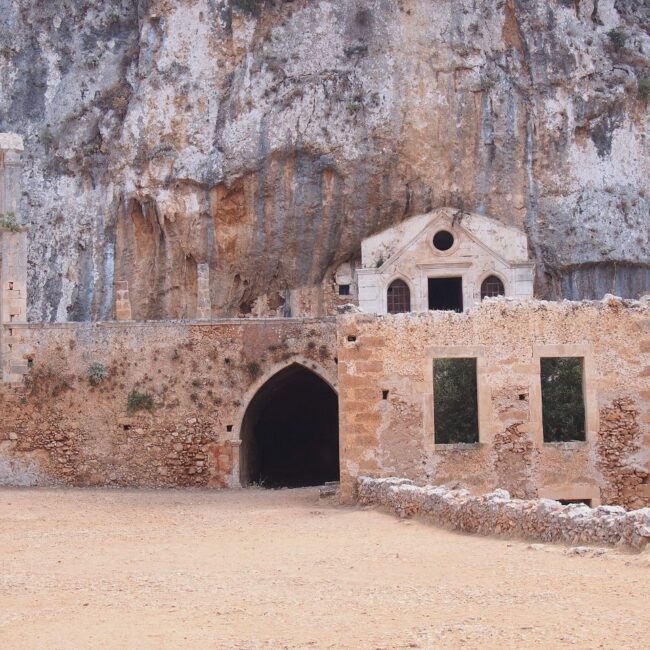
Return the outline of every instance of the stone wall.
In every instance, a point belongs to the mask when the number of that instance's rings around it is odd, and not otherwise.
[[[403,476],[420,483],[442,484],[456,481],[476,493],[502,488],[519,498],[544,497],[572,500],[581,499],[636,508],[650,503],[650,303],[608,298],[601,302],[568,303],[522,302],[489,298],[481,307],[464,314],[434,312],[388,316],[345,314],[338,319],[342,498],[352,499],[357,476]],[[436,357],[477,357],[479,444],[439,445],[434,439],[432,359]],[[540,356],[583,356],[586,419],[585,442],[543,443],[541,407]]]
[[[510,498],[508,491],[500,490],[476,497],[465,489],[452,489],[446,486],[417,487],[410,480],[395,478],[375,479],[361,476],[358,481],[359,504],[380,506],[391,509],[404,518],[422,514],[440,525],[465,532],[523,538],[547,542],[557,541],[575,544],[610,544],[642,549],[650,543],[650,508],[628,512],[620,506],[600,506],[594,509],[582,504],[563,504],[551,499],[518,500]]]
[[[27,233],[22,224],[20,209],[21,189],[20,185],[21,169],[22,138],[12,133],[0,133],[0,380],[12,381],[20,377],[26,369],[25,362],[14,354],[12,348],[16,342],[13,337],[12,324],[23,323],[27,320]],[[2,330],[2,324],[7,324],[11,327]]]
[[[336,387],[335,321],[240,319],[220,322],[118,323],[42,325],[22,325],[13,328],[22,355],[31,367],[23,384],[0,384],[0,483],[15,485],[47,484],[145,486],[237,486],[239,479],[238,461],[240,429],[245,410],[256,391],[279,370],[295,362],[303,364]]]

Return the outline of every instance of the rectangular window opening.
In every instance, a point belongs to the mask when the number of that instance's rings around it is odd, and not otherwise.
[[[477,374],[477,367],[476,358],[440,358],[433,361],[434,391],[434,431],[436,444],[479,443],[478,413]]]
[[[389,391],[387,390],[382,390],[382,398],[383,400],[387,400],[389,395]]]
[[[448,310],[459,312],[463,311],[462,277],[449,277],[445,278],[428,278],[428,296],[429,310]]]
[[[592,499],[558,499],[559,503],[563,505],[580,504],[586,505],[592,507]]]
[[[340,284],[342,285],[338,285],[338,291],[339,295],[344,296],[349,296],[350,294],[350,285],[348,284]]]
[[[541,373],[543,435],[544,442],[556,442],[585,441],[585,410],[583,390],[583,357],[549,357],[540,359]]]

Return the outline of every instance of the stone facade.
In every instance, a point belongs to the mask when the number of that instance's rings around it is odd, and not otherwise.
[[[361,242],[362,266],[357,271],[359,291],[359,305],[365,312],[387,314],[387,291],[392,282],[402,279],[410,290],[410,311],[423,312],[430,308],[428,283],[429,279],[460,278],[462,286],[462,305],[468,308],[480,302],[482,282],[493,275],[502,282],[505,296],[524,298],[533,296],[533,264],[529,261],[526,235],[521,229],[506,226],[491,218],[450,208],[445,208],[414,217]],[[442,232],[450,234],[449,248],[442,250],[435,246],[435,235]]]
[[[503,487],[519,498],[544,497],[639,507],[650,504],[650,304],[646,301],[629,303],[614,298],[592,303],[553,303],[491,299],[466,314],[431,312],[419,315],[374,316],[363,314],[341,315],[338,322],[341,459],[342,496],[347,500],[352,499],[357,476],[403,476],[421,483],[459,483],[477,493]],[[435,444],[432,359],[442,357],[473,357],[477,359],[479,438],[478,444]],[[585,442],[547,443],[543,441],[540,372],[541,356],[576,356],[584,359]]]
[[[352,500],[357,477],[402,475],[419,483],[460,484],[475,493],[505,488],[515,497],[579,500],[637,508],[650,504],[650,304],[612,299],[591,303],[551,303],[490,299],[465,314],[438,313],[379,316],[357,313],[339,315],[338,319],[241,319],[205,322],[69,324],[18,324],[10,327],[19,352],[32,366],[22,382],[0,384],[0,483],[14,485],[35,484],[238,487],[243,416],[260,389],[283,369],[300,363],[338,391],[342,499]],[[478,361],[479,443],[436,445],[433,431],[432,358],[473,355]],[[541,418],[540,357],[547,355],[584,357],[585,442],[543,443]],[[131,408],[134,393],[151,397],[151,402]]]

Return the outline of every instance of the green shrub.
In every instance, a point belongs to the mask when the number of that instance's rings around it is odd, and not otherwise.
[[[347,57],[351,57],[355,55],[359,55],[363,56],[367,54],[368,50],[367,45],[362,44],[356,45],[344,47],[344,52]]]
[[[638,89],[637,93],[640,100],[647,102],[650,98],[650,78],[643,78],[638,81]]]
[[[260,16],[261,8],[265,0],[232,0],[231,5],[235,11],[253,16]]]
[[[608,33],[611,43],[615,50],[621,50],[625,45],[626,40],[627,36],[624,32],[612,29]]]
[[[262,373],[262,369],[258,362],[252,361],[247,364],[246,369],[251,379],[256,380]]]
[[[92,385],[97,386],[109,377],[108,369],[104,363],[98,362],[93,362],[88,369],[88,377],[89,381]]]
[[[13,212],[8,212],[4,214],[0,213],[0,231],[16,232],[20,232],[22,229],[21,225],[18,222],[16,216]]]
[[[40,135],[40,141],[43,145],[46,151],[49,151],[50,147],[53,143],[54,137],[52,132],[48,125],[41,130]]]
[[[127,409],[128,413],[132,414],[133,413],[140,410],[145,410],[153,412],[154,408],[154,401],[152,396],[147,393],[141,393],[134,389],[128,394]]]
[[[362,106],[361,102],[357,101],[352,101],[354,102],[350,102],[347,106],[347,110],[352,114],[354,114],[361,110]]]

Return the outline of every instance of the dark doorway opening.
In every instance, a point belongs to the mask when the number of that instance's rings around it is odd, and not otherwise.
[[[450,277],[446,278],[428,278],[428,288],[429,310],[450,310],[458,312],[463,312],[462,281],[462,277]]]
[[[249,404],[242,424],[240,458],[240,473],[242,486],[257,484],[270,488],[312,486],[339,480],[338,399],[333,389],[321,378],[302,365],[293,364],[274,375],[261,387]]]

